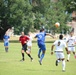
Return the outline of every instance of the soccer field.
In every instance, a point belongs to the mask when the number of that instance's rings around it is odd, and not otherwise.
[[[25,54],[25,60],[24,62],[20,62],[21,56],[21,44],[19,43],[10,43],[9,50],[9,51],[7,54],[4,50],[4,47],[2,41],[0,44],[0,75],[75,75],[76,73],[76,60],[73,55],[72,53],[71,55],[70,62],[66,62],[66,72],[62,72],[62,63],[60,62],[58,66],[55,66],[55,62],[56,58],[54,53],[54,55],[50,55],[50,48],[52,43],[46,43],[46,46],[47,48],[45,57],[44,57],[42,65],[39,65],[38,59],[39,60],[37,56],[38,50],[37,43],[33,43],[32,50],[31,56],[32,55],[34,59],[32,62],[31,62],[28,56]],[[65,53],[65,57],[67,57],[66,51]]]

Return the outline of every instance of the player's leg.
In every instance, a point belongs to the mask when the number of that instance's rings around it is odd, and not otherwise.
[[[5,50],[7,52],[8,52],[8,48],[9,42],[4,42]]]
[[[64,52],[60,53],[60,58],[62,61],[62,70],[64,73],[65,69],[65,65],[66,67],[65,62],[65,58],[63,53]]]
[[[38,52],[38,58],[40,58],[41,50],[41,46],[42,45],[38,44],[39,49]]]
[[[65,71],[65,65],[66,67],[65,62],[65,58],[63,58],[62,61],[62,71]]]
[[[38,54],[38,58],[40,58],[41,49],[39,48]]]
[[[59,52],[55,52],[57,60],[56,59],[55,65],[58,66],[58,64],[60,61]]]
[[[45,55],[46,49],[45,45],[42,45],[41,47],[42,53],[40,57],[39,63],[41,64],[39,65],[42,65],[42,61]]]
[[[30,53],[31,51],[31,46],[28,47],[28,49],[27,49],[27,45],[25,45],[25,51],[28,56],[28,58],[29,56],[32,62],[33,59]]]
[[[75,47],[73,47],[72,50],[73,53],[75,58],[76,58]]]
[[[69,52],[67,56],[67,62],[69,62],[71,51],[71,47],[68,47]]]
[[[24,57],[24,49],[22,48],[21,52],[22,56],[22,60],[19,61],[24,61],[25,60]]]

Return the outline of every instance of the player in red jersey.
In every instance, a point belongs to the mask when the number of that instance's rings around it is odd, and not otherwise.
[[[27,43],[29,39],[30,38],[23,33],[25,32],[22,32],[20,37],[19,40],[22,46],[22,51],[21,49],[22,56],[22,60],[20,61],[24,61],[25,60],[24,57],[24,52],[26,52],[26,53],[30,58],[32,62],[33,59],[30,54],[27,53]]]

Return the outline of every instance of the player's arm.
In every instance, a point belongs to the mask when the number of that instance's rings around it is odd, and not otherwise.
[[[53,50],[55,45],[52,45],[51,48],[51,56],[53,54]]]
[[[69,53],[68,48],[66,46],[65,49],[67,53],[68,55]]]
[[[55,38],[52,34],[48,33],[46,33],[46,35],[51,36],[53,38]]]

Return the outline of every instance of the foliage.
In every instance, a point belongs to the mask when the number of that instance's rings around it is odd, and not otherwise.
[[[74,0],[72,1],[68,0],[70,1],[66,0],[67,1],[63,0],[58,0],[58,2],[54,2],[50,0],[0,0],[0,30],[2,27],[4,31],[5,29],[5,32],[8,28],[9,27],[14,27],[15,31],[15,34],[19,34],[21,31],[25,31],[26,34],[29,31],[34,31],[36,29],[41,29],[39,28],[44,26],[47,30],[54,30],[52,31],[57,32],[59,33],[63,31],[61,30],[65,30],[65,34],[68,29],[68,27],[66,25],[67,21],[70,21],[71,20],[69,12],[68,14],[66,14],[67,10],[68,12],[72,10],[70,9],[71,5],[72,2],[73,6],[74,7],[75,7],[75,3]],[[55,22],[60,22],[60,24],[61,24],[59,28],[57,28],[54,26]]]

